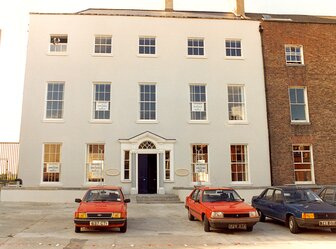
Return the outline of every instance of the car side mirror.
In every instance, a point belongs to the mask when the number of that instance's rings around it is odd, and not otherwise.
[[[129,199],[124,199],[124,203],[130,203],[132,201]]]
[[[77,198],[75,200],[76,203],[81,203],[83,201],[81,199]]]
[[[198,199],[196,199],[195,202],[199,203],[201,201]]]
[[[241,201],[244,202],[246,200],[243,198],[241,198]]]

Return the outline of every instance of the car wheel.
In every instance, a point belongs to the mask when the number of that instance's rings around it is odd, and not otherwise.
[[[188,210],[188,218],[190,221],[194,221],[195,219],[195,218],[191,213],[189,208]]]
[[[298,226],[294,216],[290,216],[289,219],[288,224],[290,232],[294,234],[298,233],[300,230],[299,226]]]
[[[258,213],[260,217],[259,220],[261,222],[265,222],[266,218],[266,216],[259,210],[257,210]]]
[[[125,233],[127,230],[127,219],[122,227],[120,227],[120,231],[121,233]]]
[[[81,231],[81,227],[75,226],[75,233],[80,233]]]
[[[206,216],[207,215],[204,215],[204,219],[203,224],[204,222],[203,226],[204,224],[204,231],[206,232],[210,232],[210,224]]]
[[[331,230],[330,228],[331,232],[336,233],[336,228],[331,228]]]
[[[250,232],[253,231],[253,226],[247,226],[246,231]]]

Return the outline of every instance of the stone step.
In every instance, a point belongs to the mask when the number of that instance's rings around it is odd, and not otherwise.
[[[162,204],[169,203],[181,203],[181,202],[178,196],[173,194],[166,194],[162,195],[158,194],[138,194],[140,195],[136,195],[136,202],[139,203],[144,203],[153,204],[158,203],[156,204],[164,203]]]

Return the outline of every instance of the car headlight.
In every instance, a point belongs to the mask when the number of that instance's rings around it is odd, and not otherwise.
[[[77,213],[77,217],[75,218],[83,219],[87,218],[87,213]]]
[[[112,214],[112,218],[121,218],[121,213],[117,212],[113,213]]]
[[[302,219],[314,219],[315,218],[314,213],[302,213]]]
[[[257,211],[253,211],[249,212],[249,217],[258,217],[259,216]]]
[[[221,212],[212,212],[211,214],[211,218],[224,218],[224,214]]]

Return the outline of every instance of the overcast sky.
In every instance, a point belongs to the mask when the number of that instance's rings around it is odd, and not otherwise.
[[[75,12],[89,8],[143,9],[164,9],[164,0],[59,0],[55,1],[49,0],[0,0],[0,109],[0,142],[19,142],[21,111],[26,53],[29,16],[28,12]],[[336,0],[245,0],[245,12],[273,13],[286,13],[299,14],[322,15],[336,15]],[[174,0],[174,7],[176,10],[221,11],[230,11],[232,5],[231,0]]]

